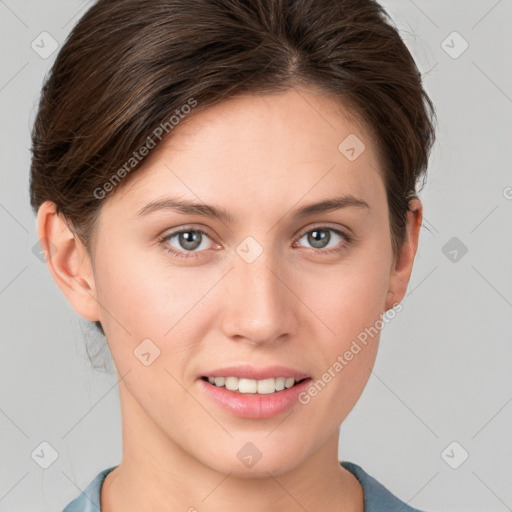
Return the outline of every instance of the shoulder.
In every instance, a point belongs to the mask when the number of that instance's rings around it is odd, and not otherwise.
[[[362,486],[364,495],[364,512],[395,512],[399,510],[401,512],[423,512],[408,505],[393,494],[373,477],[364,471],[361,467],[354,463],[346,461],[340,461],[341,466],[350,471],[355,476]]]
[[[64,508],[62,512],[101,512],[100,503],[100,496],[101,486],[108,473],[118,466],[114,466],[104,470],[97,474],[84,491],[83,491],[72,501]]]

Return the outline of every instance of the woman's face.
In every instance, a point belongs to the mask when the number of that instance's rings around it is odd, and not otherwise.
[[[167,448],[189,455],[198,463],[221,472],[243,475],[279,474],[297,466],[336,438],[339,427],[362,393],[376,358],[381,315],[403,297],[403,281],[391,295],[395,277],[386,195],[376,149],[368,135],[346,117],[335,100],[303,90],[291,90],[279,95],[238,97],[205,110],[177,125],[168,141],[104,203],[97,227],[93,275],[98,311],[119,374],[125,442],[139,443],[138,451],[156,460],[167,455]],[[309,377],[297,388],[269,393],[276,382],[269,380],[260,385],[261,395],[249,395],[208,384],[206,377],[291,377]],[[198,204],[196,208],[147,207],[154,202],[172,201]],[[245,367],[262,373],[246,373],[225,367]],[[322,208],[323,202],[338,202],[338,207]],[[242,383],[249,391],[254,384],[250,379]],[[215,210],[227,214],[221,217],[211,214]]]

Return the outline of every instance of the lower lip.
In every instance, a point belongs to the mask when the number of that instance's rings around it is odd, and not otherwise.
[[[244,394],[228,390],[224,387],[218,387],[202,379],[199,379],[199,384],[206,394],[225,410],[239,417],[253,419],[263,419],[275,417],[285,412],[298,402],[298,396],[309,386],[311,379],[307,378],[298,384],[286,389],[270,394]]]

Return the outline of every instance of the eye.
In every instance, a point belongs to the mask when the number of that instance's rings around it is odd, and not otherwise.
[[[208,248],[204,246],[205,239],[210,239],[209,235],[204,231],[200,229],[185,228],[166,235],[160,238],[159,241],[164,247],[166,251],[182,258],[198,257],[200,252]],[[319,226],[305,232],[300,236],[299,241],[303,238],[311,245],[315,251],[328,254],[341,251],[351,242],[351,237],[340,230],[325,226]],[[345,243],[334,243],[334,247],[328,245],[333,241],[336,242],[336,238],[341,239]],[[176,238],[175,245],[170,242]],[[335,233],[333,237],[331,233]]]
[[[166,235],[158,240],[164,245],[166,250],[179,257],[187,258],[190,257],[197,257],[194,253],[206,249],[204,246],[202,247],[205,238],[210,238],[204,230],[187,228]],[[177,247],[173,246],[170,241],[176,238]],[[191,254],[185,254],[187,253],[193,253]]]
[[[304,238],[317,252],[329,253],[341,251],[344,247],[351,242],[351,237],[340,230],[325,226],[319,226],[305,232],[300,236],[299,241]],[[334,247],[329,245],[332,241],[336,242],[336,238],[341,239],[345,243],[339,244],[334,243]],[[334,237],[330,234],[334,232]]]

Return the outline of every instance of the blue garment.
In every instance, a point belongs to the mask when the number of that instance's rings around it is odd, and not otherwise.
[[[422,512],[417,509],[411,507],[399,499],[395,496],[374,478],[368,474],[357,464],[346,461],[340,461],[341,466],[348,470],[355,476],[362,486],[364,494],[364,512]],[[90,483],[85,490],[76,498],[66,506],[63,512],[101,512],[100,505],[100,494],[101,486],[108,473],[118,466],[114,466],[100,472]]]

